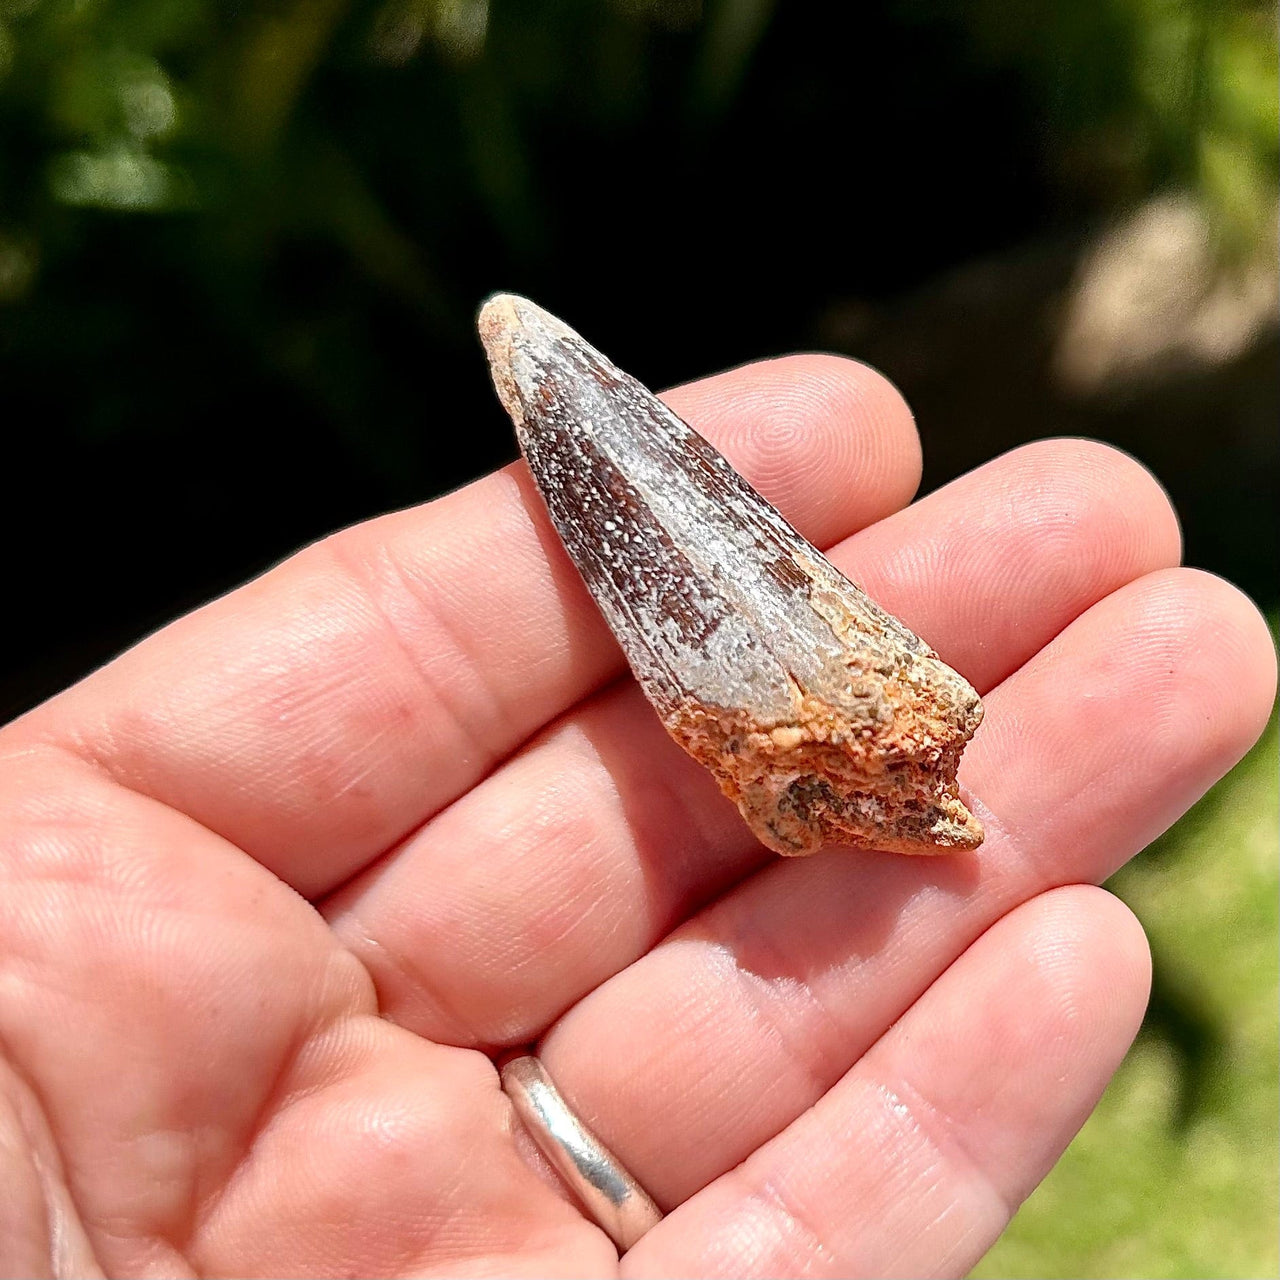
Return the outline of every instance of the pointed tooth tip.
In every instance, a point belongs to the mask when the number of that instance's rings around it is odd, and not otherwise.
[[[559,335],[568,332],[567,327],[555,317],[527,298],[517,294],[500,292],[490,295],[482,305],[477,316],[477,326],[483,339],[486,334],[509,333],[519,330],[527,332],[538,331]]]
[[[490,363],[508,363],[510,343],[513,335],[522,326],[521,305],[525,300],[516,295],[499,293],[490,296],[482,305],[477,316],[477,330]]]
[[[502,404],[519,428],[526,423],[525,404],[541,379],[543,368],[552,348],[560,341],[575,338],[573,332],[555,317],[523,296],[510,293],[495,293],[484,301],[477,316],[477,330],[486,354],[495,388]]]
[[[498,292],[486,297],[479,310],[477,320],[478,327],[482,333],[488,328],[503,327],[520,323],[520,312],[523,306],[532,307],[528,300],[517,294]]]
[[[497,358],[508,359],[511,341],[518,333],[525,348],[546,348],[558,341],[581,341],[573,330],[558,318],[527,298],[514,293],[495,293],[485,300],[478,313],[477,329],[491,361]]]

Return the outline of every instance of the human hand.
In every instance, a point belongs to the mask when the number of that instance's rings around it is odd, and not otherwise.
[[[964,1275],[1085,1119],[1135,1032],[1145,1004],[1149,960],[1140,927],[1121,903],[1093,886],[1159,833],[1243,753],[1265,724],[1275,684],[1271,638],[1252,604],[1221,580],[1178,568],[1179,534],[1165,494],[1134,461],[1099,444],[1047,440],[1002,457],[903,511],[920,473],[915,427],[896,392],[868,369],[828,357],[799,357],[749,367],[672,393],[669,400],[846,572],[923,637],[983,692],[987,715],[960,772],[988,838],[976,853],[925,859],[839,851],[784,861],[763,852],[705,773],[673,744],[622,669],[620,657],[518,465],[431,504],[340,533],[167,629],[0,733],[0,1274],[20,1275],[714,1275]],[[499,1092],[495,1056],[530,1042],[577,1111],[669,1213],[624,1259],[555,1186]]]

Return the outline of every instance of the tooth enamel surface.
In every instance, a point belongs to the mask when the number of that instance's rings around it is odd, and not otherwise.
[[[955,776],[961,752],[982,719],[979,695],[920,639],[841,575],[705,441],[632,377],[619,370],[567,326],[525,299],[500,294],[484,306],[478,322],[497,390],[560,537],[672,737],[712,772],[764,844],[783,854],[809,853],[830,842],[922,854],[977,847],[982,829],[957,796]]]

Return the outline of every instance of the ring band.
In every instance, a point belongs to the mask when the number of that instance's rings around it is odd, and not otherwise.
[[[653,1200],[586,1126],[572,1112],[537,1058],[527,1054],[507,1062],[501,1069],[501,1085],[531,1136],[598,1225],[609,1235],[620,1251],[626,1251],[663,1218]]]

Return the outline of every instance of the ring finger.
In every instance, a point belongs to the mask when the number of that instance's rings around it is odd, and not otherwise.
[[[688,1201],[645,1236],[624,1260],[623,1276],[963,1276],[1001,1233],[1013,1211],[1051,1166],[1091,1109],[1138,1028],[1149,985],[1149,957],[1139,924],[1123,905],[1100,889],[1071,886],[1038,897],[1004,917],[972,945],[818,1103],[747,1160]]]

